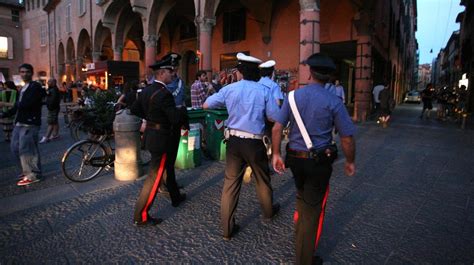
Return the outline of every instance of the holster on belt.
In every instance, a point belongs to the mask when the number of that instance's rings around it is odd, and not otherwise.
[[[331,145],[322,148],[316,149],[312,149],[308,152],[309,151],[301,151],[293,150],[287,147],[287,161],[291,163],[289,160],[292,158],[311,159],[314,160],[318,163],[325,164],[331,164],[337,159],[338,155],[338,150],[336,145],[335,144],[331,144]]]

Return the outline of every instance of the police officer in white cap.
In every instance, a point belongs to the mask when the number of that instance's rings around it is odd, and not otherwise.
[[[271,94],[274,98],[278,105],[279,106],[281,106],[283,102],[284,98],[284,96],[279,85],[273,80],[276,62],[273,60],[269,60],[259,65],[260,73],[261,77],[259,81],[259,83],[269,88],[271,92]]]
[[[240,229],[235,220],[235,215],[245,166],[250,164],[256,179],[256,186],[257,194],[263,213],[264,220],[270,220],[276,215],[280,208],[280,204],[273,204],[273,193],[269,171],[268,160],[265,147],[262,141],[265,128],[265,117],[273,120],[278,112],[278,106],[266,87],[258,83],[260,78],[258,66],[261,60],[238,52],[238,82],[230,84],[224,87],[216,94],[208,97],[202,108],[216,108],[227,107],[229,115],[227,127],[228,125],[229,138],[227,144],[225,177],[221,202],[221,220],[223,228],[223,240],[230,240]]]

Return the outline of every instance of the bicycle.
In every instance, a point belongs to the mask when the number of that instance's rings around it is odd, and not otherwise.
[[[113,133],[105,133],[75,143],[65,152],[61,161],[61,166],[64,176],[70,180],[76,182],[86,182],[98,176],[104,169],[109,170],[113,168],[115,159],[114,149],[111,143],[113,137]],[[140,155],[141,165],[145,166],[151,161],[151,154],[146,150],[142,149]]]

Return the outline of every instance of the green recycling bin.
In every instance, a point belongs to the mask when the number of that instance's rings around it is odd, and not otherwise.
[[[201,165],[201,133],[202,125],[199,123],[191,123],[190,126],[190,130],[181,130],[181,135],[175,166],[180,169],[188,169],[196,167]]]
[[[212,159],[217,160],[226,160],[226,145],[223,140],[224,140],[224,130],[225,128],[224,124],[228,117],[227,109],[215,109],[213,110],[206,110],[206,116],[205,120],[206,126],[206,148],[207,152]]]
[[[187,108],[187,112],[190,124],[195,123],[201,123],[204,127],[205,122],[206,112],[201,108],[199,109]]]

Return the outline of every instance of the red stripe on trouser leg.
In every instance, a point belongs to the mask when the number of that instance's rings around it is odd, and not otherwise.
[[[299,216],[298,212],[299,211],[295,210],[293,220],[294,218],[294,223],[296,224],[298,222]]]
[[[324,217],[326,202],[328,197],[329,189],[329,184],[328,186],[322,203],[321,210],[318,228],[316,236],[315,250],[317,248],[322,231],[323,221],[324,221]]]
[[[163,174],[165,165],[166,157],[166,153],[164,153],[162,158],[161,160],[159,169],[157,171],[157,175],[151,191],[148,198],[147,202],[142,212],[142,222],[146,222],[147,220],[148,214],[148,210],[154,198],[158,188],[161,178]]]

